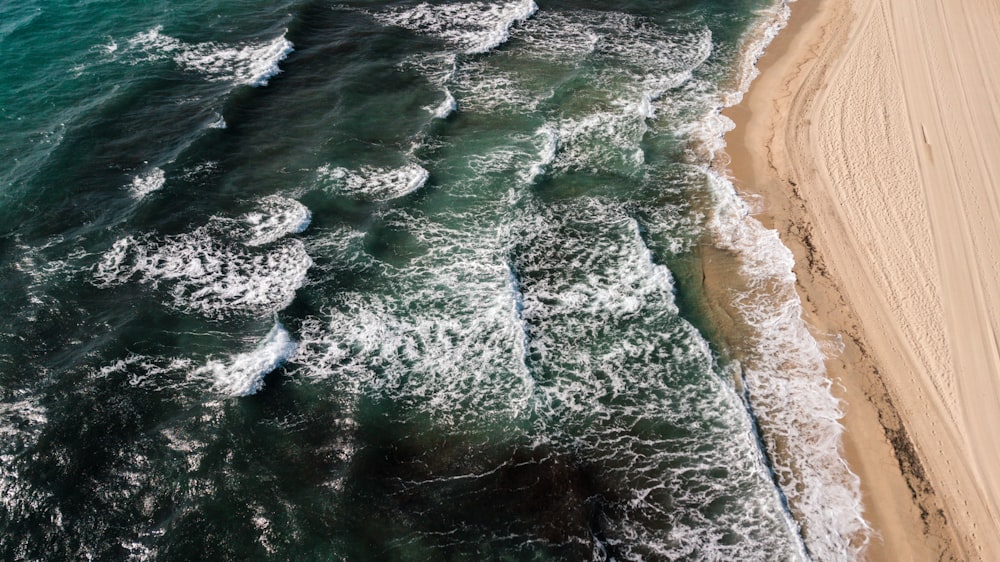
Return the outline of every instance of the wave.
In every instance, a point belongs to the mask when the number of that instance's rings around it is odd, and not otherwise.
[[[542,11],[522,24],[515,35],[518,52],[528,57],[553,61],[570,61],[584,57],[594,52],[603,35],[597,24],[605,20],[628,18],[624,13],[606,17],[600,12],[575,11],[571,12]]]
[[[436,119],[444,119],[457,110],[456,100],[450,91],[446,87],[444,90],[445,98],[436,106],[429,106],[424,109],[428,110]]]
[[[544,98],[551,96],[551,91],[533,92],[518,81],[516,76],[496,71],[488,62],[478,60],[465,62],[457,68],[449,83],[453,86],[464,111],[524,113],[536,112]]]
[[[401,27],[420,33],[438,37],[453,45],[466,54],[476,54],[485,53],[505,43],[510,38],[510,28],[517,22],[530,18],[539,9],[533,0],[516,0],[500,4],[481,2],[434,5],[423,3],[411,8],[390,10],[373,14],[376,20],[385,25]]]
[[[211,360],[203,367],[197,370],[197,374],[206,374],[211,376],[217,389],[224,394],[231,396],[246,396],[254,394],[263,387],[265,377],[288,361],[296,352],[297,344],[280,322],[276,322],[271,329],[252,351],[235,355],[223,361]]]
[[[386,201],[399,198],[414,192],[424,186],[429,177],[429,171],[416,164],[408,164],[399,168],[387,168],[363,167],[354,171],[343,168],[331,168],[325,165],[317,170],[321,184],[329,191],[375,201]]]
[[[645,154],[641,145],[644,135],[649,131],[643,116],[637,114],[629,108],[627,103],[623,103],[621,111],[600,111],[577,118],[566,119],[558,123],[559,153],[553,164],[554,168],[561,171],[578,170],[592,171],[611,170],[619,170],[626,173],[638,173],[645,162]]]
[[[224,118],[221,114],[216,114],[216,118],[207,125],[206,127],[210,129],[227,129],[228,125]]]
[[[519,299],[504,246],[496,242],[504,236],[488,226],[481,232],[471,233],[395,211],[390,223],[411,233],[427,250],[403,268],[383,267],[369,252],[357,251],[353,267],[378,271],[388,290],[375,292],[353,291],[340,293],[324,318],[310,318],[297,330],[300,340],[296,374],[307,379],[326,381],[348,395],[387,396],[413,404],[415,409],[444,423],[487,427],[496,424],[518,424],[530,411],[533,383],[525,365],[525,327],[518,314]],[[341,241],[351,237],[337,235]]]
[[[559,149],[559,139],[558,132],[551,126],[545,125],[536,132],[535,138],[540,140],[541,145],[538,150],[537,159],[529,168],[524,178],[527,183],[533,183],[538,177],[542,176],[555,160]]]
[[[295,200],[273,195],[264,198],[258,203],[259,209],[243,215],[238,221],[247,229],[245,243],[250,246],[259,246],[271,243],[289,234],[301,233],[307,229],[311,221],[312,215],[306,206]]]
[[[603,85],[603,92],[614,92],[631,100],[624,102],[645,118],[654,118],[656,114],[655,102],[667,91],[689,80],[693,70],[706,61],[713,51],[712,33],[707,27],[682,35],[670,34],[641,18],[618,12],[581,11],[537,13],[516,28],[509,28],[504,40],[511,39],[509,54],[530,59],[539,59],[547,65],[574,67],[583,57],[601,61],[600,70],[592,69],[592,80]],[[542,85],[531,82],[528,75],[512,71],[490,58],[456,59],[455,54],[438,54],[411,57],[404,63],[425,75],[431,83],[444,89],[447,98],[440,105],[426,108],[438,117],[445,116],[458,105],[467,111],[517,113],[535,112],[556,94],[550,83]],[[424,4],[408,10],[390,12],[380,15],[382,22],[449,37],[466,28],[456,22],[453,28],[435,19],[460,8],[453,6],[431,8]]]
[[[776,231],[767,229],[751,216],[729,180],[717,172],[709,170],[708,177],[719,202],[711,224],[718,246],[734,252],[741,260],[741,273],[747,280],[750,287],[735,296],[735,305],[745,323],[751,328],[749,357],[743,361],[743,374],[753,409],[765,429],[764,438],[774,459],[774,468],[793,512],[802,526],[804,539],[811,553],[819,560],[855,560],[863,549],[869,529],[863,517],[859,481],[840,456],[842,428],[838,420],[844,415],[831,390],[832,383],[827,375],[823,351],[802,318],[802,306],[795,288],[794,261],[791,253],[782,243]]]
[[[134,61],[141,62],[169,58],[185,70],[196,72],[213,81],[227,81],[235,84],[259,87],[266,86],[270,78],[281,72],[279,64],[294,50],[293,44],[282,35],[268,42],[248,43],[237,45],[229,45],[213,42],[189,44],[161,33],[162,25],[130,38],[128,42],[130,49],[143,55]]]
[[[117,240],[103,255],[93,271],[94,283],[101,287],[110,287],[136,280],[155,289],[167,289],[168,304],[179,310],[197,312],[211,318],[223,318],[236,315],[261,316],[279,311],[290,304],[313,263],[299,239],[281,239],[288,234],[302,231],[310,221],[309,210],[296,201],[274,196],[261,201],[261,210],[246,214],[239,220],[213,218],[208,224],[188,233],[157,239],[150,236],[128,237]],[[243,243],[225,241],[235,237]]]
[[[134,198],[141,200],[149,194],[162,188],[166,180],[164,171],[158,167],[154,167],[144,173],[135,176],[129,186],[130,192]]]
[[[450,208],[441,222],[399,210],[390,213],[393,227],[410,234],[428,249],[402,267],[378,268],[382,290],[340,292],[324,310],[324,317],[309,317],[297,331],[300,346],[294,359],[294,378],[321,383],[339,396],[385,397],[416,415],[462,431],[480,427],[527,433],[527,441],[557,450],[572,450],[573,457],[599,474],[610,474],[613,500],[602,503],[602,527],[624,559],[760,559],[771,553],[773,559],[796,559],[797,553],[775,489],[760,457],[738,395],[714,370],[709,345],[678,313],[671,270],[656,261],[627,205],[584,197],[554,206],[527,197],[512,210],[501,195],[502,216],[460,217]],[[373,270],[378,260],[366,252],[341,250],[357,269]],[[546,135],[540,131],[537,138],[527,137],[515,160],[527,163]],[[650,522],[670,518],[670,531]],[[457,219],[474,224],[454,227]]]
[[[657,263],[643,236],[643,228],[622,206],[597,199],[583,199],[550,209],[517,228],[518,288],[523,300],[522,318],[529,331],[530,358],[544,376],[535,393],[536,416],[544,434],[558,441],[565,434],[581,456],[615,450],[613,463],[624,480],[621,504],[606,507],[615,514],[607,519],[608,535],[624,538],[616,543],[624,559],[761,559],[769,554],[774,559],[795,559],[798,553],[789,538],[795,532],[780,513],[780,503],[751,438],[749,424],[736,394],[712,369],[712,352],[698,332],[682,318],[674,298],[675,282],[667,266]],[[671,514],[671,530],[664,533],[648,524],[650,517],[660,517],[667,508]],[[732,532],[751,539],[727,544],[719,534]],[[633,431],[637,428],[671,427],[670,437],[651,429]],[[709,513],[700,510],[705,505],[728,506]]]
[[[42,14],[43,10],[33,5],[33,3],[17,3],[4,6],[2,10],[3,20],[0,24],[0,45],[10,36],[17,32],[26,28],[34,22],[38,16]]]
[[[638,96],[642,114],[650,118],[656,116],[651,104],[667,91],[690,79],[691,72],[705,62],[713,52],[712,30],[705,27],[682,34],[668,33],[645,19],[619,12],[595,12],[583,10],[568,12],[543,12],[520,27],[514,35],[516,42],[511,48],[520,56],[543,59],[548,64],[565,64],[583,58],[591,58],[602,62],[603,70],[597,71],[596,80],[609,86],[604,90]]]

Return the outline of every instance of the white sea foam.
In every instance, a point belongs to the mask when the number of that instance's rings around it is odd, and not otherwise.
[[[518,81],[516,76],[495,69],[487,61],[467,61],[457,69],[451,82],[464,110],[487,112],[507,111],[516,113],[531,112],[537,110],[542,100],[550,96],[551,91],[533,92]]]
[[[645,161],[645,155],[641,147],[642,138],[648,130],[644,117],[624,107],[618,112],[603,111],[589,114],[580,118],[566,119],[558,124],[558,137],[560,145],[558,156],[552,165],[559,170],[616,170],[633,173],[638,172]]]
[[[868,539],[869,528],[863,518],[858,480],[840,456],[842,428],[838,420],[843,416],[826,372],[823,352],[802,318],[801,303],[795,288],[794,259],[775,231],[767,229],[752,217],[728,180],[714,171],[708,171],[708,177],[720,203],[711,224],[719,246],[734,252],[742,259],[741,271],[750,284],[746,292],[736,295],[735,303],[744,320],[753,330],[750,356],[744,363],[744,375],[752,406],[763,423],[765,440],[772,451],[777,451],[776,443],[782,442],[780,453],[774,455],[774,467],[793,511],[803,528],[803,534],[810,551],[819,560],[856,560]]]
[[[600,12],[575,11],[571,12],[541,11],[521,25],[514,36],[518,43],[518,55],[550,61],[564,63],[569,60],[578,59],[594,52],[602,36],[601,24],[610,19],[617,19],[625,14],[618,14],[607,16]]]
[[[444,91],[445,97],[437,106],[429,106],[425,108],[428,111],[436,118],[440,119],[444,119],[457,110],[456,100],[450,91],[446,87]]]
[[[655,119],[657,115],[657,102],[668,91],[678,87],[690,80],[693,71],[707,60],[712,52],[712,35],[708,27],[682,36],[670,35],[644,21],[627,16],[620,22],[615,22],[602,37],[596,48],[595,55],[610,63],[597,79],[609,85],[609,90],[621,92],[625,95],[612,103],[646,119]]]
[[[656,117],[655,102],[668,90],[690,79],[691,71],[705,61],[712,52],[712,37],[708,28],[682,36],[669,35],[643,19],[621,13],[574,11],[570,12],[545,12],[519,26],[512,34],[516,40],[508,54],[519,57],[543,59],[546,64],[567,65],[582,57],[596,57],[605,63],[593,78],[605,91],[618,93],[633,100],[628,102],[638,113],[647,118]],[[422,72],[435,84],[452,92],[464,110],[490,112],[529,112],[537,110],[544,101],[554,95],[550,85],[533,84],[527,75],[521,76],[488,59],[463,60],[435,55],[413,59],[408,63]],[[423,24],[429,17],[426,5],[406,12]],[[447,109],[447,103],[429,110]]]
[[[624,206],[593,197],[555,205],[535,205],[530,198],[502,217],[464,216],[448,211],[444,224],[400,210],[389,211],[378,219],[418,241],[424,251],[402,266],[379,266],[373,255],[344,248],[351,237],[338,232],[328,249],[350,255],[352,267],[378,271],[380,291],[339,291],[320,316],[307,319],[297,331],[299,340],[292,376],[328,385],[337,396],[387,397],[440,427],[533,427],[531,436],[557,449],[567,447],[583,462],[622,477],[608,530],[625,559],[652,558],[760,559],[764,552],[776,559],[798,560],[777,496],[759,455],[739,397],[712,369],[712,353],[694,328],[679,318],[671,272],[656,260],[643,239],[643,229]],[[507,164],[531,161],[533,139],[540,148],[546,135],[540,132],[536,138],[526,138]],[[650,518],[662,518],[670,512],[670,533],[649,526]],[[677,427],[672,437],[651,428]],[[753,537],[729,545],[728,536]]]
[[[228,125],[224,118],[221,114],[217,114],[217,118],[213,121],[207,125],[207,128],[214,129],[227,129]]]
[[[711,353],[692,328],[683,323],[667,330],[637,322],[624,331],[618,322],[631,318],[676,319],[670,271],[656,263],[642,239],[639,225],[619,207],[591,200],[517,218],[499,233],[468,235],[418,220],[407,228],[433,248],[435,255],[394,276],[424,278],[428,285],[396,285],[387,303],[350,294],[344,303],[363,304],[364,314],[334,312],[331,321],[311,320],[302,344],[309,350],[299,362],[308,366],[308,374],[356,382],[355,392],[417,398],[415,404],[427,414],[448,419],[459,414],[453,404],[476,405],[472,418],[503,419],[521,410],[488,399],[516,373],[521,373],[543,434],[558,437],[567,422],[589,415],[584,438],[573,434],[575,454],[593,463],[588,451],[614,449],[616,466],[625,474],[656,474],[643,485],[624,490],[631,498],[613,520],[613,535],[622,539],[619,549],[641,544],[669,560],[716,552],[716,559],[752,559],[762,552],[777,553],[777,559],[796,559],[796,550],[782,550],[780,507],[758,456],[746,456],[756,448],[737,395],[710,374]],[[472,323],[462,311],[466,303],[482,300],[493,291],[497,296],[496,318],[509,317],[502,339],[480,340],[472,329],[490,326]],[[466,298],[476,261],[485,265],[512,243],[532,250],[518,249],[500,272],[507,280],[507,288],[488,283]],[[687,418],[700,424],[690,441],[657,440],[620,429],[635,424],[682,423]],[[745,492],[750,484],[765,496],[771,490],[770,504],[758,497],[720,515],[701,514],[700,507],[732,500],[734,486]],[[653,513],[663,513],[665,496],[677,517],[669,537],[650,532],[645,523]],[[491,377],[478,377],[477,365],[490,365],[507,355],[514,360]],[[452,322],[432,321],[440,302],[463,303],[443,312]],[[720,538],[731,531],[756,539],[729,546]],[[708,375],[708,383],[688,381],[692,362]],[[610,239],[584,237],[587,232],[616,233]],[[705,412],[715,412],[729,421],[704,421]],[[439,376],[432,363],[457,366]],[[544,384],[534,384],[534,368],[544,373]],[[671,349],[667,341],[691,342]],[[605,349],[594,343],[615,342]],[[718,395],[706,398],[706,388]]]
[[[527,183],[533,182],[547,170],[555,160],[559,146],[559,141],[558,132],[551,126],[545,125],[536,132],[535,138],[539,140],[540,146],[538,153],[538,160],[533,163],[528,170],[526,177],[524,178]]]
[[[421,54],[407,57],[400,64],[400,68],[412,68],[429,80],[433,84],[443,88],[454,76],[457,70],[458,61],[455,53],[445,53]]]
[[[398,228],[406,228],[428,251],[413,260],[407,269],[380,268],[381,274],[392,288],[389,292],[341,293],[337,305],[327,310],[328,318],[310,318],[299,331],[298,376],[329,381],[348,394],[387,395],[413,402],[419,410],[445,423],[516,420],[530,412],[533,383],[525,365],[525,328],[518,316],[519,298],[504,248],[504,236],[494,230],[469,234],[395,211]]]
[[[243,215],[239,220],[248,231],[247,235],[246,244],[252,246],[259,246],[272,243],[289,234],[300,233],[307,229],[311,221],[311,213],[306,206],[297,201],[275,195],[263,198],[259,203],[259,209]]]
[[[630,497],[608,522],[625,559],[656,556],[665,559],[704,557],[710,559],[804,559],[789,539],[795,533],[781,514],[780,501],[765,471],[737,394],[711,372],[712,355],[705,340],[678,315],[672,275],[666,267],[656,263],[637,222],[616,205],[593,199],[553,208],[516,229],[526,247],[518,253],[523,321],[529,330],[531,362],[545,373],[545,383],[535,387],[536,415],[546,434],[558,438],[568,420],[588,428],[582,438],[571,433],[576,454],[586,457],[590,443],[598,451],[613,449],[623,475],[635,479],[622,490]],[[697,428],[671,439],[652,433],[637,434],[625,428],[647,424]],[[665,508],[676,514],[666,537],[647,527],[648,516],[661,517]],[[731,532],[755,539],[728,544],[720,537]],[[730,505],[721,513],[705,513],[703,505]],[[753,489],[752,500],[734,499]]]
[[[246,46],[219,48],[213,44],[200,44],[175,56],[175,60],[183,66],[200,72],[214,79],[225,79],[252,86],[266,86],[270,78],[281,72],[279,65],[293,50],[293,45],[282,36],[275,39],[269,43],[244,45]]]
[[[202,368],[198,370],[198,374],[209,374],[214,380],[215,386],[220,392],[232,396],[245,396],[255,394],[263,387],[265,376],[281,366],[296,352],[297,345],[288,332],[280,323],[276,322],[268,333],[252,351],[235,355],[222,361],[211,360]]]
[[[437,5],[422,3],[413,7],[376,12],[372,15],[382,24],[401,27],[443,39],[467,54],[485,53],[499,46],[508,40],[511,26],[532,16],[538,10],[534,0],[514,0],[504,3],[494,3],[480,2]]]
[[[660,98],[664,93],[689,79],[692,71],[706,61],[712,52],[712,36],[708,27],[682,35],[668,33],[644,19],[623,13],[609,12],[574,11],[570,12],[543,12],[519,28],[515,36],[518,41],[514,49],[518,56],[543,59],[548,63],[563,63],[582,57],[596,58],[604,62],[595,79],[609,84],[605,90],[628,94],[635,91],[640,104],[647,104]],[[655,109],[644,105],[642,113],[648,117],[655,117]]]
[[[193,166],[184,168],[181,173],[180,177],[186,180],[191,180],[203,178],[210,176],[218,167],[218,161],[206,160],[208,161],[203,161]]]
[[[131,562],[143,562],[155,560],[157,556],[157,550],[150,547],[138,541],[121,541],[120,545],[124,550],[128,552],[128,560]]]
[[[589,331],[616,319],[632,317],[644,309],[654,308],[666,316],[675,316],[678,312],[673,297],[673,278],[667,267],[652,262],[652,256],[640,237],[638,224],[618,207],[595,199],[582,199],[578,205],[550,210],[521,228],[519,234],[527,237],[532,252],[521,260],[526,263],[528,279],[523,282],[525,319],[531,324],[548,322],[553,315],[559,315],[563,326]],[[578,270],[556,279],[546,279],[543,283],[533,280],[532,270],[549,271],[558,261],[567,259]],[[553,341],[553,350],[564,344],[570,347],[583,342],[571,338],[560,344]],[[599,237],[589,234],[591,228],[612,232]],[[587,402],[588,397],[565,396],[562,400]],[[575,316],[582,317],[580,326],[576,324]],[[542,336],[539,341],[544,342],[549,336]]]
[[[279,538],[275,536],[274,526],[270,520],[262,514],[266,511],[261,506],[253,506],[256,514],[251,519],[253,525],[258,532],[257,542],[262,546],[269,555],[276,555],[278,552],[277,547],[274,546],[274,542]]]
[[[491,285],[492,291],[472,291],[451,295],[442,287],[411,287],[414,294],[403,302],[382,303],[359,294],[345,294],[345,309],[332,311],[329,320],[311,319],[302,327],[300,352],[295,361],[305,366],[297,373],[310,378],[332,380],[352,394],[391,396],[418,404],[419,410],[446,424],[462,422],[475,425],[491,418],[500,423],[524,416],[531,406],[532,382],[524,364],[524,331],[514,311],[513,297],[498,276]],[[394,309],[401,305],[411,307],[414,313],[402,315]],[[484,302],[473,302],[474,297],[486,297]],[[418,304],[421,298],[430,299],[430,303]],[[453,303],[445,304],[447,298],[455,299]],[[447,276],[439,281],[447,284]]]
[[[530,349],[530,328],[524,317],[524,296],[521,290],[520,281],[513,265],[509,263],[507,265],[510,294],[511,325],[520,327],[521,338],[514,341],[514,354],[520,358],[519,370],[526,390],[531,393],[535,392],[535,381],[528,366]]]
[[[310,223],[311,215],[307,207],[294,200],[272,194],[258,201],[258,209],[245,214],[236,220],[222,217],[213,217],[208,224],[188,233],[157,240],[149,236],[120,238],[105,252],[93,271],[96,285],[107,287],[135,280],[147,285],[168,290],[170,304],[179,310],[194,311],[216,318],[239,314],[262,315],[280,310],[289,304],[303,282],[312,263],[301,240],[282,239],[290,234],[302,232]],[[223,242],[234,237],[238,242]]]
[[[598,58],[602,63],[589,79],[597,87],[579,102],[570,103],[556,127],[559,141],[559,156],[550,166],[557,170],[613,170],[617,172],[637,173],[646,160],[640,144],[649,130],[645,120],[656,119],[659,101],[666,92],[689,81],[693,71],[712,54],[712,33],[706,28],[681,36],[672,35],[639,18],[623,14],[576,11],[550,14],[544,13],[517,29],[508,55],[545,58],[547,64],[564,64],[574,56]],[[550,85],[537,84],[491,59],[460,61],[448,78],[464,111],[531,113],[554,95]],[[568,58],[554,55],[566,52]]]
[[[731,106],[740,103],[744,94],[749,89],[751,82],[758,76],[759,72],[756,64],[768,46],[785,26],[791,13],[789,3],[797,0],[776,0],[771,6],[758,12],[760,23],[746,35],[742,49],[743,53],[736,79],[735,87],[723,94],[722,99],[724,105]]]
[[[490,176],[499,175],[515,174],[523,185],[529,185],[550,170],[559,150],[558,130],[547,124],[537,129],[533,134],[512,134],[509,138],[512,144],[491,146],[488,152],[472,154],[466,157],[466,167],[474,175],[471,179],[449,187],[449,196],[474,197],[482,195],[481,181],[494,181]],[[511,203],[521,199],[527,192],[512,183],[507,201]]]
[[[129,237],[119,239],[104,255],[94,270],[95,284],[107,287],[135,280],[151,287],[164,289],[169,304],[180,310],[198,312],[209,317],[220,318],[235,315],[261,316],[281,310],[291,302],[297,289],[303,284],[312,262],[300,240],[282,240],[255,251],[219,241],[212,233],[212,227],[201,227],[190,233],[167,237],[161,240]]]
[[[228,45],[212,42],[189,44],[163,34],[161,25],[128,39],[130,48],[142,54],[140,61],[170,58],[183,69],[199,73],[211,80],[232,82],[236,84],[255,86],[266,86],[270,78],[281,72],[279,65],[294,49],[293,44],[282,35],[268,42]]]
[[[610,32],[603,36],[597,47],[597,51],[601,56],[624,61],[638,69],[646,68],[653,69],[659,74],[669,74],[689,71],[701,65],[712,54],[712,33],[707,27],[683,36],[669,34],[646,21],[630,16],[623,16]]]
[[[749,287],[735,297],[735,304],[752,333],[742,370],[752,406],[762,425],[765,441],[772,454],[774,468],[811,555],[818,560],[857,560],[863,551],[871,531],[863,517],[859,481],[840,456],[842,428],[838,420],[843,416],[838,401],[831,392],[822,350],[803,320],[801,303],[795,288],[794,259],[775,231],[767,229],[753,217],[727,177],[707,166],[703,171],[717,203],[710,225],[718,246],[735,253],[741,261],[741,272]],[[761,28],[751,33],[736,91],[719,93],[723,104],[737,103],[757,71],[749,70],[788,17],[787,5],[781,1],[774,10],[762,14]],[[720,115],[716,107],[688,131],[699,147],[695,153],[702,162],[713,158],[724,146],[722,135],[732,127],[732,122]]]
[[[621,12],[574,10],[570,11],[544,11],[520,25],[513,36],[517,43],[513,46],[518,56],[543,59],[553,63],[563,63],[588,56],[614,60],[642,73],[669,74],[691,70],[707,60],[712,51],[712,37],[708,27],[683,35],[668,32],[644,18]]]
[[[149,194],[162,188],[166,180],[164,171],[158,167],[154,167],[141,174],[134,176],[129,187],[132,195],[137,199],[142,199]]]
[[[128,375],[127,382],[129,386],[145,388],[153,390],[162,390],[166,388],[174,388],[178,386],[177,375],[192,370],[193,364],[190,359],[182,358],[170,359],[131,353],[124,357],[114,361],[99,368],[93,375],[98,378],[104,378],[114,375]]]
[[[408,164],[399,168],[387,168],[365,167],[355,170],[349,170],[345,168],[324,166],[317,170],[321,184],[329,191],[375,201],[386,201],[405,196],[423,187],[429,177],[429,171],[416,164]]]

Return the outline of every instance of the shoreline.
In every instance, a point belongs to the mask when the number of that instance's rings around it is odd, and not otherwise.
[[[907,478],[906,452],[912,448],[906,436],[891,442],[886,424],[899,427],[898,414],[884,388],[865,388],[864,378],[871,378],[877,371],[852,309],[825,267],[815,237],[811,213],[798,188],[800,183],[774,161],[773,145],[782,141],[783,129],[793,128],[789,107],[813,73],[823,73],[819,56],[830,42],[848,31],[850,14],[845,0],[822,0],[822,4],[795,2],[786,27],[777,35],[757,63],[759,73],[740,103],[723,111],[736,125],[726,136],[727,170],[740,196],[753,196],[763,199],[755,218],[768,228],[777,230],[783,243],[794,253],[796,284],[806,322],[818,341],[829,341],[831,333],[843,335],[843,350],[838,356],[827,356],[826,369],[843,411],[842,455],[853,472],[860,478],[864,517],[874,530],[864,554],[868,560],[938,560],[958,557],[944,554],[954,549],[938,540],[944,525],[936,521],[932,530],[923,521],[923,514],[940,510],[933,495],[914,491],[929,488],[911,473]],[[917,537],[911,529],[924,529]]]
[[[826,364],[827,348],[833,343],[810,329],[796,282],[793,254],[774,231],[751,214],[760,202],[743,196],[729,173],[730,155],[724,150],[734,125],[727,110],[707,118],[707,130],[719,132],[704,143],[712,157],[707,177],[715,198],[710,230],[714,239],[700,248],[702,271],[701,285],[714,323],[730,327],[717,335],[738,367],[735,383],[755,421],[764,454],[781,492],[788,517],[801,542],[804,557],[820,560],[855,560],[861,558],[870,540],[871,528],[862,515],[860,480],[843,459],[841,399],[833,391]],[[792,13],[787,2],[781,0],[759,13],[760,21],[743,39],[742,60],[731,90],[720,99],[724,107],[740,107],[760,75],[759,59],[783,38]]]
[[[796,287],[802,301],[804,318],[817,338],[843,350],[827,356],[826,367],[844,411],[843,455],[860,480],[866,519],[875,530],[866,555],[871,560],[969,560],[998,552],[995,481],[988,476],[996,445],[964,424],[979,418],[952,414],[965,397],[954,390],[961,369],[940,373],[937,325],[951,326],[951,345],[969,335],[924,301],[947,292],[927,290],[935,278],[948,280],[948,270],[941,271],[941,250],[957,239],[964,221],[939,220],[925,209],[892,200],[933,172],[925,162],[911,163],[904,151],[911,143],[918,158],[920,137],[930,150],[925,114],[913,115],[914,71],[924,59],[908,60],[895,45],[904,39],[891,24],[891,15],[906,9],[910,0],[880,0],[861,7],[855,0],[822,0],[814,3],[794,2],[787,26],[777,35],[757,64],[760,73],[740,103],[722,112],[737,125],[726,136],[727,169],[738,192],[761,197],[764,209],[754,217],[777,232],[795,257]],[[963,315],[978,307],[988,320],[996,285],[987,281],[979,285],[979,300],[966,300]],[[982,422],[997,420],[1000,413],[987,411],[988,401],[973,409]],[[910,250],[916,232],[929,236],[927,221],[933,226],[934,240]],[[870,249],[874,244],[907,257],[885,264],[883,255]],[[951,61],[959,72],[978,61],[975,50],[966,50],[969,60]],[[956,34],[941,33],[939,48],[956,41]],[[959,182],[952,181],[947,196],[961,199]],[[866,214],[881,207],[889,214],[866,220]],[[997,227],[980,233],[998,240]],[[980,180],[989,179],[989,167],[980,167]],[[950,130],[931,131],[947,140]],[[972,35],[978,46],[988,34]],[[989,264],[976,270],[988,278]],[[986,358],[979,367],[997,366]],[[963,25],[975,27],[967,15]],[[913,281],[930,278],[920,287]]]

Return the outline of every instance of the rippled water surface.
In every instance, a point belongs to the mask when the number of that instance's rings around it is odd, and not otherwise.
[[[710,160],[724,127],[717,110],[740,89],[753,34],[780,19],[780,9],[766,1],[664,1],[328,2],[239,0],[139,2],[29,0],[0,7],[0,316],[0,558],[50,560],[761,560],[834,559],[851,550],[853,495],[836,486],[836,409],[795,308],[780,290],[790,271],[777,240],[754,224]],[[745,314],[746,349],[728,349],[701,290],[704,245],[724,249],[749,281],[731,304]],[[831,505],[847,505],[847,517],[817,515]],[[766,454],[778,442],[789,455]]]

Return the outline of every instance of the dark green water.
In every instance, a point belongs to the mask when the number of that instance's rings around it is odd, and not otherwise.
[[[849,559],[858,528],[856,482],[841,486],[836,408],[793,299],[782,292],[789,271],[778,241],[747,220],[728,183],[709,167],[710,145],[719,140],[717,109],[738,85],[749,33],[774,17],[766,0],[481,2],[137,2],[29,0],[0,6],[0,400],[0,558],[39,560],[742,560]],[[743,260],[752,291],[733,295],[748,322],[746,350],[726,350],[704,314],[699,245],[716,244]],[[733,381],[741,373],[751,390],[744,396]],[[791,453],[770,458],[776,442]]]

